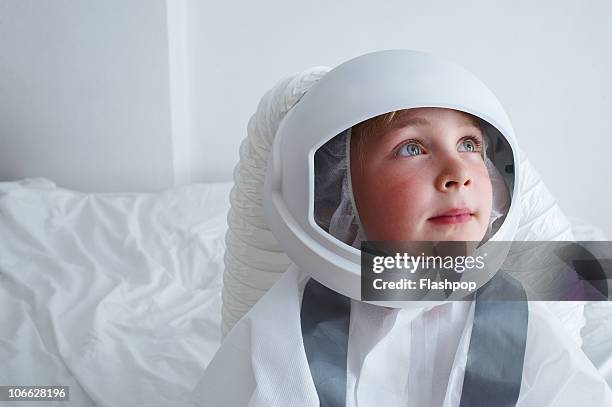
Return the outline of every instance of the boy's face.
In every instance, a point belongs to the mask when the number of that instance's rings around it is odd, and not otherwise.
[[[483,134],[470,115],[452,109],[434,108],[416,108],[400,112],[391,125],[379,134],[368,137],[358,135],[351,138],[350,155],[352,186],[358,212],[365,231],[369,240],[456,241],[481,241],[487,229],[492,207],[492,187],[482,154],[483,144]]]

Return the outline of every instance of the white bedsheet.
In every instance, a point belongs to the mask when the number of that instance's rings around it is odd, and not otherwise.
[[[176,406],[184,403],[220,343],[222,269],[230,183],[190,185],[155,194],[84,194],[58,188],[49,180],[39,178],[0,183],[0,385],[69,385],[71,402],[56,402],[52,405],[91,406]],[[41,402],[18,402],[20,406],[40,406]]]

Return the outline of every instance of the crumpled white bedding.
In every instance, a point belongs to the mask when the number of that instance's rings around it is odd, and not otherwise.
[[[185,403],[221,341],[221,289],[230,183],[188,185],[155,194],[85,194],[60,188],[48,180],[39,178],[0,183],[0,385],[69,385],[71,401],[53,405],[104,406],[179,406]],[[582,330],[583,348],[612,386],[612,308],[609,303],[588,303],[585,309],[586,325]],[[581,223],[581,233],[574,233],[578,240],[590,240],[595,234]],[[20,406],[41,406],[40,402],[19,402]]]
[[[0,183],[0,385],[70,385],[70,402],[56,402],[52,405],[91,406],[176,406],[184,403],[220,343],[222,270],[231,183],[194,184],[154,194],[115,193],[111,194],[85,194],[60,188],[47,179],[38,178]],[[18,405],[41,406],[40,402],[18,402]]]

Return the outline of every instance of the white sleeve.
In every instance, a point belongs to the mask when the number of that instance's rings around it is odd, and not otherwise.
[[[228,335],[208,366],[191,396],[187,407],[244,407],[248,405],[256,387],[256,383],[251,360],[251,320],[246,317],[239,321]]]
[[[529,323],[522,383],[517,407],[568,407],[580,405],[585,406],[612,406],[612,390],[581,349],[562,333],[563,329],[549,312],[549,308],[540,302],[531,302],[529,306]]]

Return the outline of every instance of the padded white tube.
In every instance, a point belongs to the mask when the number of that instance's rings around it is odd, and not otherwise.
[[[234,186],[230,195],[231,208],[228,214],[228,230],[226,236],[225,268],[223,282],[222,333],[224,337],[234,325],[277,280],[290,264],[289,258],[279,247],[275,238],[265,222],[263,208],[263,188],[267,165],[268,154],[278,127],[287,112],[295,105],[308,89],[331,69],[326,67],[315,67],[293,75],[282,80],[263,96],[254,115],[250,118],[247,129],[248,135],[240,145],[240,160],[234,171]]]

